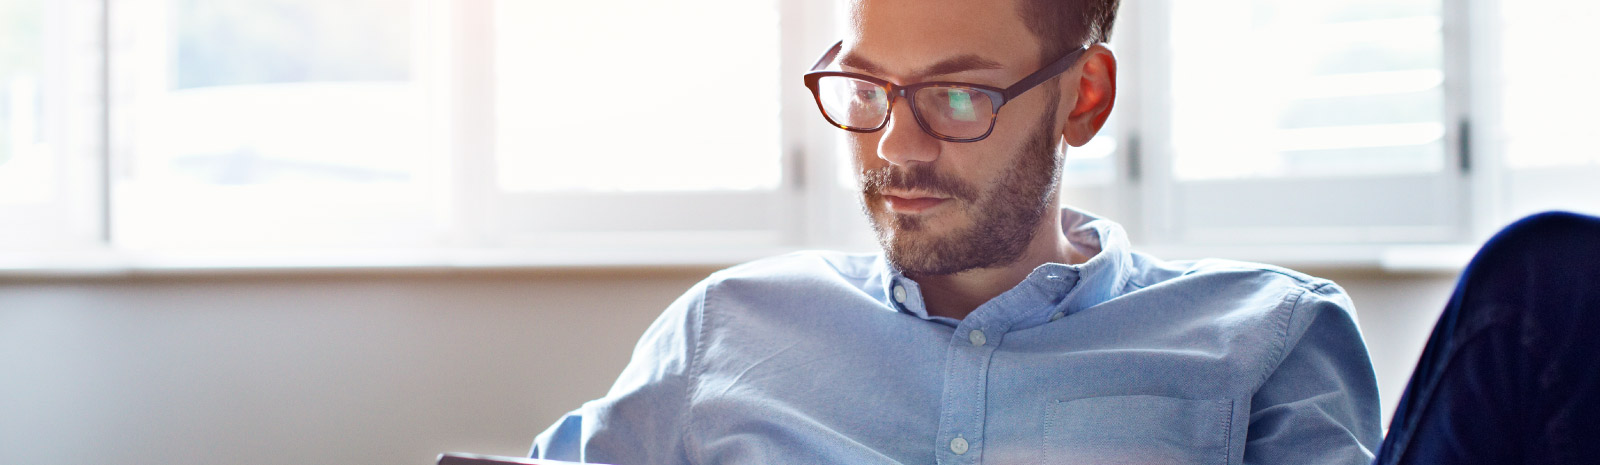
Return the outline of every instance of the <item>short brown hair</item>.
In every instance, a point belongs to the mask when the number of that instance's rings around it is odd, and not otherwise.
[[[1018,0],[1019,15],[1030,31],[1041,40],[1041,64],[1053,61],[1071,50],[1086,44],[1105,42],[1109,40],[1120,0]]]

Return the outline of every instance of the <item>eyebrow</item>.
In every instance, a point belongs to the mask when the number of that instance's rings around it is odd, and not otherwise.
[[[943,60],[920,71],[911,75],[910,77],[917,78],[950,74],[974,70],[1003,69],[1002,65],[995,61],[972,54],[963,54]],[[863,57],[852,54],[846,54],[839,59],[840,65],[859,69],[868,73],[879,74],[883,72],[883,68]]]

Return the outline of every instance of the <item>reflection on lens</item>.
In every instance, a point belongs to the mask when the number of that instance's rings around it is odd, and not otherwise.
[[[888,110],[888,94],[883,88],[873,83],[852,78],[839,76],[829,76],[818,80],[818,96],[824,112],[837,124],[850,128],[868,129],[880,126],[885,120]]]
[[[993,119],[993,106],[988,94],[970,88],[954,86],[938,86],[920,89],[913,97],[920,115],[926,125],[933,131],[943,136],[960,139],[975,138],[987,133]]]
[[[970,95],[964,92],[947,92],[952,117],[957,120],[970,122],[975,121],[976,117],[973,108]]]

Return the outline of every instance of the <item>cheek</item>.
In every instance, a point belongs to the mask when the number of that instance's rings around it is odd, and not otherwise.
[[[1061,114],[1055,106],[1063,100],[1059,92],[1052,92],[1051,89],[1035,88],[1024,94],[1019,98],[1008,103],[1002,109],[994,129],[995,134],[1002,134],[1009,140],[1018,140],[1037,135],[1040,130],[1053,131],[1060,128],[1055,125],[1055,118]]]
[[[987,190],[1005,174],[1009,166],[1016,162],[1016,150],[1009,141],[1003,141],[992,136],[976,143],[959,144],[959,147],[951,148],[952,152],[944,171],[959,178],[980,192]]]
[[[851,151],[854,165],[858,168],[872,168],[880,166],[887,162],[878,157],[877,151],[880,138],[878,133],[851,133],[846,137]]]
[[[1048,150],[1052,147],[1040,147],[1040,143],[1049,146],[1050,142],[1060,137],[1052,131],[1051,123],[1041,121],[1042,115],[1017,113],[1012,115],[1012,121],[1001,121],[989,137],[981,141],[967,145],[973,145],[963,155],[963,159],[972,160],[968,167],[972,176],[988,181],[998,181],[1009,174],[1013,168],[1026,163],[1026,158],[1038,156],[1035,152],[1042,149]]]

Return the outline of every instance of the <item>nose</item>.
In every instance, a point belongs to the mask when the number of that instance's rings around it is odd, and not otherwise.
[[[894,165],[904,165],[915,162],[931,162],[939,158],[940,142],[922,130],[915,119],[909,98],[898,98],[890,109],[891,115],[888,122],[881,132],[877,153],[879,158]]]

